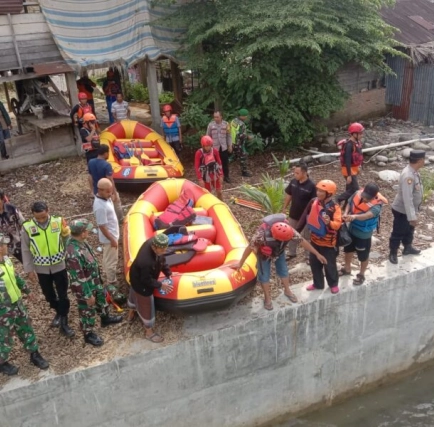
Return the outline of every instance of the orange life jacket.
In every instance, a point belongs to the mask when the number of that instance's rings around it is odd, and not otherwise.
[[[375,198],[368,202],[363,202],[362,197],[363,189],[357,191],[353,198],[350,208],[352,214],[362,214],[367,212],[374,206],[380,204],[388,204],[388,200],[383,196],[379,192]]]

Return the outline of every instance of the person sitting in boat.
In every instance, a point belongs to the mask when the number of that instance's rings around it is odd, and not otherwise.
[[[145,327],[145,338],[150,341],[156,343],[161,343],[164,339],[162,336],[154,331],[155,317],[155,310],[153,293],[157,288],[162,294],[172,292],[173,288],[171,278],[171,271],[167,263],[164,255],[169,243],[169,239],[167,235],[163,234],[159,234],[148,240],[141,246],[137,255],[130,268],[130,290],[127,304],[130,309],[128,320],[133,322],[136,312]],[[163,281],[158,280],[162,271],[166,277]]]
[[[219,151],[213,147],[213,141],[211,137],[206,135],[201,138],[201,148],[196,151],[195,158],[195,169],[199,185],[211,192],[215,189],[217,197],[221,200],[223,200],[222,191],[222,181],[223,179],[222,164]]]
[[[284,288],[284,294],[293,304],[298,302],[296,295],[291,291],[288,268],[285,257],[285,249],[289,242],[297,242],[306,250],[313,254],[323,264],[327,263],[326,259],[308,242],[294,229],[289,224],[284,213],[269,215],[263,218],[262,223],[250,241],[243,254],[239,263],[233,268],[240,270],[249,255],[253,252],[257,255],[258,281],[260,282],[264,293],[264,307],[267,311],[273,309],[271,294],[270,276],[271,270],[271,261],[274,260],[277,274]]]

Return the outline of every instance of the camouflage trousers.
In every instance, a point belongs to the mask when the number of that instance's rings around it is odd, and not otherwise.
[[[7,361],[13,346],[13,334],[15,333],[23,344],[25,350],[29,352],[38,351],[38,346],[34,330],[33,328],[26,308],[21,300],[16,302],[5,308],[0,308],[0,364],[1,364]]]
[[[241,171],[243,172],[247,171],[248,167],[248,155],[245,149],[244,144],[238,143],[233,145],[233,159],[234,161],[239,160],[240,165],[241,167]]]
[[[108,315],[108,304],[106,301],[103,285],[96,285],[93,294],[95,298],[95,306],[88,306],[86,300],[83,296],[81,286],[77,286],[71,285],[71,290],[77,299],[77,303],[79,315],[80,325],[82,332],[85,333],[92,332],[95,326],[95,320],[97,314],[102,315]]]

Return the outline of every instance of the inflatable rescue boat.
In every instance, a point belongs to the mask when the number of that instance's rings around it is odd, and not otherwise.
[[[188,313],[226,308],[244,297],[256,283],[256,256],[251,253],[240,272],[230,267],[238,264],[245,249],[248,244],[240,225],[233,215],[228,206],[206,190],[185,179],[170,179],[152,184],[138,199],[129,211],[124,223],[123,243],[124,253],[124,268],[126,280],[129,284],[129,269],[142,244],[157,233],[168,233],[170,243],[165,257],[172,270],[173,292],[163,295],[157,289],[153,295],[157,309],[171,312]],[[185,226],[161,227],[163,217],[168,210],[167,208],[182,199],[191,205],[188,212],[193,212],[192,222]]]
[[[100,142],[109,146],[110,150],[108,160],[112,166],[113,170],[113,176],[115,183],[122,184],[135,184],[150,183],[172,177],[182,177],[184,172],[183,166],[174,151],[161,135],[157,133],[150,128],[136,121],[130,120],[123,120],[110,126],[103,131],[100,136]]]

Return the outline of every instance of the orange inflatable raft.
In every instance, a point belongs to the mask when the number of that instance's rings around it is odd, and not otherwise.
[[[122,184],[137,184],[150,183],[170,177],[182,177],[184,172],[184,168],[173,149],[166,142],[163,137],[148,127],[136,121],[128,120],[122,120],[121,122],[113,124],[103,131],[100,136],[101,143],[110,146],[110,151],[108,160],[112,166],[113,170],[113,176],[115,183]]]
[[[197,215],[197,219],[206,224],[186,226],[188,232],[194,232],[197,237],[208,239],[208,245],[204,251],[195,253],[188,262],[172,266],[174,291],[163,296],[157,289],[154,294],[157,309],[173,312],[186,313],[226,308],[245,296],[256,283],[256,256],[251,254],[239,272],[230,267],[238,263],[248,243],[240,226],[227,205],[206,190],[185,179],[169,179],[152,184],[138,199],[129,211],[124,223],[123,243],[124,253],[124,269],[127,282],[129,283],[129,269],[143,242],[164,230],[154,231],[154,221],[166,208],[171,203],[178,199],[182,192],[188,193],[188,197],[194,202],[194,209]],[[178,255],[186,253],[181,250]]]

